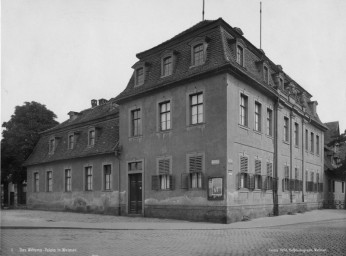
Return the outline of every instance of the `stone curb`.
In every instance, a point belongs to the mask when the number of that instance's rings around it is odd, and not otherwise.
[[[333,219],[321,220],[302,222],[298,222],[287,224],[283,224],[264,226],[242,227],[234,227],[214,228],[163,228],[165,227],[159,228],[123,228],[119,227],[119,228],[114,227],[116,228],[109,227],[111,228],[95,227],[85,227],[57,226],[50,226],[52,227],[44,226],[11,226],[13,225],[5,226],[0,226],[0,229],[63,229],[86,230],[121,230],[126,231],[133,230],[137,231],[154,230],[206,230],[220,230],[243,229],[248,229],[267,228],[271,228],[289,226],[300,224],[304,224],[320,222],[328,222],[332,221],[345,220],[346,222],[346,218],[339,218],[337,219]],[[224,225],[228,225],[230,224],[226,224]]]

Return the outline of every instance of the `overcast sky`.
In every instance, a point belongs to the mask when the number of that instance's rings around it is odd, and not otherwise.
[[[201,21],[202,17],[202,0],[37,0],[2,0],[2,31],[1,122],[8,121],[14,112],[14,107],[28,101],[36,101],[45,105],[57,115],[59,123],[66,120],[68,111],[80,111],[90,107],[90,100],[104,98],[109,99],[119,94],[126,86],[133,71],[131,67],[137,60],[135,54],[153,47]],[[341,131],[346,130],[346,4],[346,0],[262,0],[262,47],[268,57],[275,63],[281,65],[286,73],[313,95],[313,99],[319,102],[317,109],[322,122],[339,121]],[[232,26],[242,28],[245,37],[259,48],[259,0],[206,0],[205,18],[212,20],[221,17]]]

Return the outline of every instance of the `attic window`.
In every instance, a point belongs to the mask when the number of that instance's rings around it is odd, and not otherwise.
[[[54,137],[52,137],[51,139],[50,137],[49,144],[49,154],[54,154],[56,143],[56,141]]]
[[[264,77],[263,78],[266,84],[270,83],[269,82],[269,70],[267,66],[263,66],[263,75]]]
[[[141,68],[137,68],[135,72],[135,84],[136,86],[140,86],[140,85],[144,84],[144,67],[139,67]]]
[[[177,52],[172,50],[165,50],[161,56],[161,78],[169,76],[173,74],[175,66]]]
[[[244,51],[242,46],[238,45],[236,47],[236,61],[239,65],[244,66]]]
[[[94,147],[95,141],[95,128],[90,128],[88,132],[88,146],[92,147],[93,145]]]
[[[75,135],[72,133],[71,132],[68,136],[68,149],[72,149],[74,148],[75,140]]]
[[[202,38],[198,37],[200,38],[196,38],[190,43],[191,49],[191,67],[194,67],[202,65],[206,62],[207,56],[207,51],[208,43],[209,39],[206,37]]]

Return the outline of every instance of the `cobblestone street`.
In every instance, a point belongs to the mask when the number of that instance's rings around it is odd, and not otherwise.
[[[269,228],[240,228],[193,230],[105,230],[61,229],[3,229],[1,233],[1,241],[2,255],[97,255],[101,256],[114,255],[223,255],[345,255],[346,249],[346,224],[345,220],[335,220],[278,226]]]

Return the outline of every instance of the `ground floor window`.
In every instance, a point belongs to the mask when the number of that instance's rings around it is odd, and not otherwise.
[[[70,192],[72,190],[72,186],[71,182],[72,178],[71,173],[71,169],[65,169],[65,190],[66,192]]]
[[[92,171],[92,167],[90,166],[86,167],[85,168],[85,190],[87,191],[91,191],[93,188]]]
[[[48,171],[47,174],[47,192],[52,192],[52,184],[53,186],[52,181],[52,171]]]
[[[39,192],[39,173],[35,172],[37,173],[34,173],[34,192]]]
[[[111,165],[104,165],[104,189],[107,190],[111,190]]]

